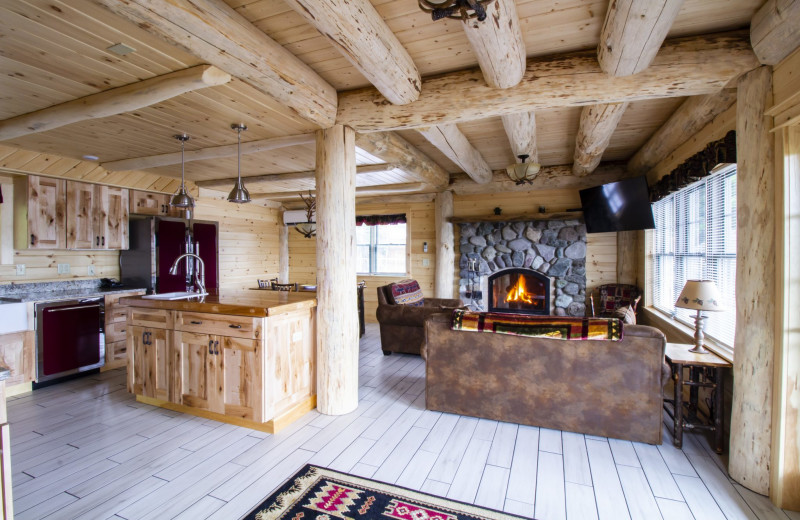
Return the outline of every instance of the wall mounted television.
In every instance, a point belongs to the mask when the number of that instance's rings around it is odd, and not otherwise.
[[[586,189],[580,190],[582,209],[588,233],[595,233],[651,229],[655,228],[649,197],[647,182],[645,176],[640,176]]]

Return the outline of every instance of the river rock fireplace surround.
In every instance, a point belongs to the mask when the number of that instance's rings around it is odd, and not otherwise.
[[[506,222],[464,222],[457,224],[460,233],[459,296],[473,310],[567,316],[584,316],[586,292],[586,227],[579,219],[550,219]],[[533,292],[534,296],[524,295],[517,282],[521,275],[527,293]],[[518,301],[504,302],[515,297]],[[503,300],[496,303],[493,299]]]

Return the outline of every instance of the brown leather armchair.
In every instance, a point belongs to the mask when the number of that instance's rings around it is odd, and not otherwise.
[[[434,314],[443,312],[448,313],[462,306],[460,299],[447,299],[425,298],[423,306],[398,305],[393,303],[390,285],[377,287],[378,298],[377,319],[379,323],[381,339],[381,347],[384,355],[389,355],[393,352],[407,353],[420,355],[425,342],[425,331],[424,326],[426,318]]]

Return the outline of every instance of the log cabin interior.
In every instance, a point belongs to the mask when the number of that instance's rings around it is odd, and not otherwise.
[[[800,519],[800,3],[794,0],[206,0],[0,0],[0,340],[2,488],[4,518],[243,518],[307,463],[519,516],[538,519],[673,518]],[[525,303],[493,302],[507,276],[528,269],[527,285],[546,288],[542,316],[513,314],[516,323],[607,323],[607,339],[569,341],[467,331]],[[610,186],[631,181],[648,188],[631,225],[604,227],[581,196],[596,187],[613,207]],[[642,295],[617,339],[601,312],[629,285]],[[694,278],[712,280],[723,311],[692,321],[709,307],[678,298]],[[689,355],[696,340],[712,352]]]

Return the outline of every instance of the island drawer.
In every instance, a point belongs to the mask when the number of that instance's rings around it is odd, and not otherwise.
[[[243,338],[260,339],[262,330],[262,318],[239,316],[181,311],[176,313],[175,320],[175,329],[181,331]]]
[[[166,329],[172,329],[172,311],[161,309],[151,309],[131,307],[129,310],[129,325]]]

